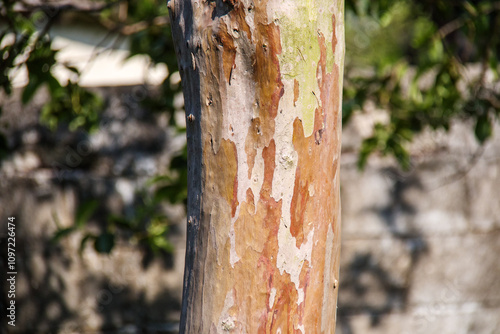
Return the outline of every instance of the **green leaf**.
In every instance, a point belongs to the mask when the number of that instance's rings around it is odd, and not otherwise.
[[[151,179],[147,181],[147,185],[150,186],[151,186],[158,183],[171,183],[173,180],[170,176],[166,175],[158,175],[151,178]]]
[[[80,75],[80,71],[75,67],[73,66],[65,65],[66,68],[74,73],[78,75]]]
[[[413,48],[417,49],[422,47],[428,43],[436,32],[436,28],[434,24],[429,19],[424,17],[419,17],[416,22],[413,29],[413,38],[411,44]]]
[[[153,249],[154,250],[163,250],[170,253],[174,250],[174,248],[171,242],[167,240],[165,236],[154,236],[156,237],[152,238],[150,242]]]
[[[78,207],[75,217],[75,225],[80,228],[83,227],[94,213],[98,207],[100,203],[96,200],[91,200],[83,203]]]
[[[53,96],[53,98],[55,94],[58,93],[61,88],[61,84],[59,82],[55,77],[50,74],[49,74],[46,79],[46,81],[48,85],[50,91]]]
[[[94,246],[95,250],[99,253],[102,253],[109,254],[114,246],[115,242],[115,238],[114,234],[113,234],[106,232],[100,235],[95,239]]]
[[[64,237],[68,236],[70,234],[76,230],[76,227],[74,226],[70,226],[72,227],[64,228],[57,230],[53,237],[52,236],[51,242],[55,243],[56,242],[57,242]]]
[[[132,229],[134,226],[134,222],[126,218],[116,215],[110,215],[108,219],[109,223],[125,229]]]
[[[489,57],[489,64],[490,68],[492,71],[495,80],[498,80],[499,76],[498,62],[498,58],[496,55],[492,55],[494,56]]]
[[[475,131],[475,135],[479,142],[482,144],[492,135],[492,131],[493,129],[492,124],[487,114],[485,114],[478,117],[476,122]]]
[[[434,62],[438,63],[443,61],[444,53],[444,49],[443,42],[439,39],[435,39],[432,43],[429,52],[429,59]]]
[[[96,239],[96,236],[95,236],[91,234],[86,234],[82,239],[80,243],[79,252],[80,256],[82,254],[88,241],[91,239]]]
[[[156,191],[154,197],[156,201],[168,200],[171,203],[176,203],[180,200],[178,197],[180,191],[179,186],[173,185],[169,185],[158,188]]]
[[[26,104],[31,101],[31,100],[36,92],[43,82],[41,80],[40,81],[36,75],[30,75],[29,80],[29,82],[25,88],[24,88],[21,99],[23,104]]]
[[[360,150],[357,164],[359,169],[363,170],[366,165],[369,156],[374,152],[377,147],[378,142],[376,137],[371,137],[364,140],[363,141]]]
[[[161,219],[157,218],[151,222],[147,229],[148,233],[153,236],[162,236],[168,231],[169,227],[167,223]]]

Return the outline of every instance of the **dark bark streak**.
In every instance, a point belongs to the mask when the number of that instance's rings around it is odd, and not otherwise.
[[[200,239],[200,222],[203,218],[201,210],[202,190],[201,170],[202,152],[200,122],[196,122],[187,129],[188,155],[188,188],[190,192],[187,205],[187,214],[188,220],[187,231],[186,250],[182,304],[181,308],[180,333],[184,333],[186,329],[186,324],[195,320],[186,318],[198,313],[188,311],[189,308],[198,308],[202,313],[201,300],[193,301],[186,298],[199,282],[193,271],[196,264],[200,262],[199,255],[204,253],[199,251],[199,247],[204,247]],[[190,96],[194,98],[186,99],[185,104],[186,115],[192,114],[197,120],[201,119],[201,110],[200,99],[195,98],[200,95],[200,77],[188,66],[188,61],[191,57],[189,48],[185,47],[185,41],[191,40],[192,30],[193,11],[190,1],[175,1],[176,8],[169,8],[172,30],[178,63],[181,70],[181,80],[185,96]],[[181,30],[179,23],[181,18],[186,22],[185,31]]]

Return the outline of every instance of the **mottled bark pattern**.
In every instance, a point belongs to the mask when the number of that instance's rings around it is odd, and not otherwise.
[[[340,238],[339,164],[341,121],[341,97],[344,44],[343,39],[343,0],[313,0],[309,1],[277,0],[248,1],[236,0],[169,0],[173,34],[183,82],[187,115],[194,115],[194,122],[188,122],[189,191],[188,208],[188,233],[181,333],[334,333],[336,308]]]

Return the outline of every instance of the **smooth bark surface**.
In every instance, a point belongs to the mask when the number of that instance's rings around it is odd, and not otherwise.
[[[186,106],[189,168],[188,233],[181,325],[181,333],[334,333],[339,271],[340,229],[339,169],[341,124],[341,98],[344,50],[343,0],[274,0],[250,1],[228,0],[205,1],[199,0],[169,0],[172,29],[182,78]]]

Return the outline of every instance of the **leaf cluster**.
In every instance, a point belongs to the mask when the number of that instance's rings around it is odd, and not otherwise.
[[[498,79],[499,72],[498,61],[500,54],[500,3],[480,1],[411,1],[407,0],[387,1],[350,0],[346,2],[347,11],[347,53],[343,119],[347,123],[354,112],[362,111],[367,101],[373,102],[378,109],[386,110],[390,116],[388,122],[375,124],[372,136],[364,140],[360,149],[359,166],[364,167],[369,155],[375,152],[394,156],[403,168],[410,168],[410,156],[407,146],[417,134],[426,129],[449,129],[452,122],[458,119],[469,119],[473,121],[475,137],[482,144],[493,135],[493,123],[500,117],[500,95],[494,84]],[[474,67],[480,67],[477,75],[469,74]]]
[[[15,1],[1,0],[0,7],[0,90],[10,96],[13,92],[13,78],[22,68],[28,72],[28,83],[22,90],[21,97],[23,104],[29,104],[40,89],[44,89],[49,95],[48,101],[41,109],[39,121],[53,131],[63,129],[71,131],[91,132],[99,129],[102,113],[106,105],[101,95],[79,85],[80,71],[76,68],[58,61],[58,51],[52,45],[50,29],[62,15],[75,10],[72,6],[58,7],[56,2],[33,7],[20,11]],[[168,174],[154,177],[145,188],[138,191],[133,211],[126,214],[107,214],[102,204],[94,198],[80,203],[74,218],[74,224],[64,228],[55,214],[54,219],[58,226],[52,241],[57,242],[77,231],[82,235],[81,250],[90,242],[98,253],[110,253],[119,240],[126,240],[143,246],[155,252],[172,251],[172,246],[167,238],[171,223],[162,210],[162,203],[185,203],[187,191],[186,150],[184,147],[174,156]],[[130,39],[131,50],[129,58],[139,55],[148,55],[153,65],[166,64],[169,74],[156,93],[148,91],[141,101],[143,108],[159,113],[167,113],[172,127],[179,133],[185,132],[184,126],[176,124],[174,100],[174,96],[180,92],[180,85],[172,79],[172,75],[178,70],[168,22],[168,12],[165,1],[153,0],[100,1],[101,8],[87,12],[79,12],[90,21],[107,28],[111,32]],[[54,75],[54,66],[62,66],[73,73],[72,80],[62,83]],[[0,133],[0,159],[11,153],[6,138]],[[96,232],[96,222],[100,223]]]

